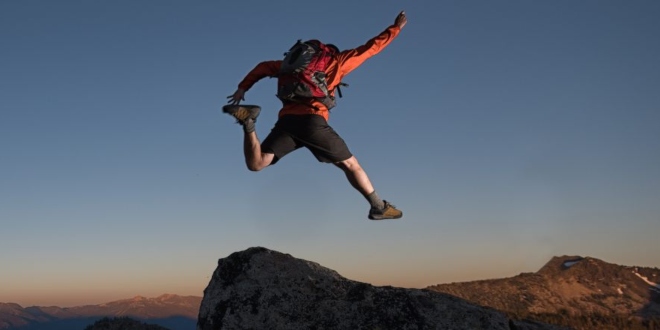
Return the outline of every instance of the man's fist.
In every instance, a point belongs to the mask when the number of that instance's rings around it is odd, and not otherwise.
[[[404,11],[401,11],[398,15],[395,20],[395,26],[396,24],[399,28],[403,28],[406,25],[407,21],[407,19]]]

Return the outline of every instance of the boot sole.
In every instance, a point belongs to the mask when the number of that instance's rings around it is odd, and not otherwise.
[[[241,121],[245,121],[249,118],[255,119],[258,117],[260,110],[260,106],[256,106],[225,105],[223,108],[223,112],[233,116],[237,119]]]
[[[398,219],[402,218],[402,214],[400,215],[391,217],[379,216],[374,216],[370,215],[367,217],[371,220],[389,220]]]

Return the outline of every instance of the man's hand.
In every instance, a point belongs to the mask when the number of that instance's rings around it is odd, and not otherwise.
[[[406,25],[407,21],[407,19],[404,11],[401,11],[398,15],[395,20],[395,26],[396,24],[399,28],[403,28]]]
[[[241,101],[244,101],[244,97],[245,91],[239,88],[239,89],[236,90],[234,94],[227,97],[227,99],[229,99],[228,103],[230,103],[234,105],[236,105],[240,104]]]

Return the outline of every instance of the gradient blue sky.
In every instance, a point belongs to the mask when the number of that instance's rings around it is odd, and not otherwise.
[[[306,2],[256,1],[22,1],[0,1],[0,301],[32,305],[75,305],[99,303],[138,295],[155,296],[164,293],[201,295],[219,258],[252,246],[262,246],[322,264],[351,279],[379,285],[418,287],[448,282],[503,277],[537,270],[554,255],[584,255],[626,265],[659,267],[660,198],[660,2],[654,0],[460,1],[355,1]],[[380,195],[405,211],[402,221],[374,222],[367,220],[368,203],[349,185],[337,167],[318,163],[307,150],[299,150],[263,172],[251,173],[243,165],[241,128],[219,110],[244,75],[259,61],[279,58],[296,39],[317,38],[344,48],[357,47],[386,28],[404,8],[410,21],[395,42],[344,79],[350,86],[329,119],[367,171]],[[279,109],[274,80],[266,79],[246,94],[246,101],[264,107],[256,130],[262,138],[270,131]]]

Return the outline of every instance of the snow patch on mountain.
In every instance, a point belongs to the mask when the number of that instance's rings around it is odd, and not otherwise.
[[[571,261],[567,261],[563,263],[563,267],[568,268],[569,268],[576,264],[580,262],[582,260],[573,260]]]

